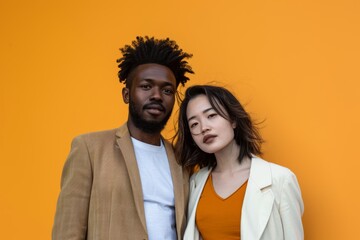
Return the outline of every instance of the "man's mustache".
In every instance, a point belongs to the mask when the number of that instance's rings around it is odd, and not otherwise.
[[[166,109],[165,108],[161,103],[150,103],[145,105],[144,104],[143,109],[157,109],[161,111],[164,111],[164,113]]]

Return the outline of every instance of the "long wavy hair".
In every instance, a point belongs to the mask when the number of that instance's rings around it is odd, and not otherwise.
[[[236,127],[234,130],[234,138],[236,142],[240,147],[240,151],[238,159],[241,162],[245,155],[251,159],[253,155],[261,155],[261,144],[263,143],[263,139],[259,133],[258,128],[237,98],[228,90],[222,87],[207,85],[195,85],[188,88],[184,94],[184,98],[180,106],[177,131],[173,140],[176,155],[178,163],[192,171],[195,166],[204,167],[216,167],[216,160],[215,155],[204,152],[196,145],[191,135],[187,119],[186,112],[188,104],[192,99],[201,94],[206,95],[211,105],[218,114],[229,121],[236,123]]]

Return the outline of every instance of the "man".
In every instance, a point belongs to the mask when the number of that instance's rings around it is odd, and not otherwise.
[[[171,114],[175,99],[176,90],[180,82],[183,86],[188,79],[184,74],[193,72],[185,59],[192,58],[191,54],[183,52],[175,42],[169,39],[157,39],[146,37],[137,37],[135,41],[121,49],[122,56],[118,61],[120,70],[118,75],[121,82],[125,84],[122,93],[124,102],[129,105],[129,115],[127,123],[117,129],[81,135],[73,140],[70,153],[64,166],[61,183],[61,190],[58,201],[52,235],[53,240],[72,240],[85,239],[89,240],[162,239],[181,239],[186,223],[186,213],[188,194],[188,175],[176,162],[171,144],[163,139],[160,134]]]

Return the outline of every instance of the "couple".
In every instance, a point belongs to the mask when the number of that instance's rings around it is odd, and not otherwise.
[[[160,134],[171,114],[178,85],[183,85],[190,79],[184,75],[194,73],[186,60],[193,56],[185,52],[172,40],[143,37],[137,37],[135,41],[121,49],[122,56],[119,60],[119,80],[126,85],[122,91],[123,101],[130,106],[128,120],[124,125],[117,129],[80,135],[73,140],[70,153],[64,166],[52,235],[53,240],[86,239],[90,240],[141,239],[157,240],[170,239],[241,239],[245,240],[266,239],[303,239],[302,216],[303,204],[299,187],[295,175],[288,169],[265,161],[256,156],[260,154],[262,139],[248,114],[236,98],[226,89],[214,86],[193,86],[187,89],[180,108],[175,148],[167,141]],[[199,167],[201,168],[190,177],[189,173]]]

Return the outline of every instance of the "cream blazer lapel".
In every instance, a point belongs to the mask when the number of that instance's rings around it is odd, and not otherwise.
[[[184,240],[196,240],[200,239],[200,235],[195,223],[196,211],[199,200],[203,189],[207,179],[211,171],[211,169],[206,168],[202,168],[195,174],[191,177],[190,182],[190,196],[188,206],[188,222],[185,233],[184,234]]]
[[[270,217],[272,210],[274,202],[274,195],[270,187],[272,183],[272,179],[270,167],[269,163],[257,157],[253,157],[251,165],[250,174],[246,191],[242,209],[241,230],[241,239],[251,239],[256,240],[260,239]]]
[[[272,182],[271,177],[270,164],[262,159],[253,156],[252,160],[250,174],[244,200],[242,209],[241,230],[241,239],[247,239],[256,240],[260,239],[271,214],[274,201],[274,196],[270,188]],[[195,222],[196,209],[203,189],[207,179],[212,169],[202,168],[199,172],[193,175],[190,181],[190,195],[188,211],[188,223],[183,240],[196,240],[200,239],[199,233],[196,227]]]
[[[133,195],[136,207],[141,223],[147,233],[144,206],[143,201],[143,197],[141,181],[138,167],[137,162],[135,156],[134,147],[132,143],[129,131],[125,123],[122,127],[120,127],[116,134],[117,138],[117,143],[119,147],[124,158],[130,180]]]

